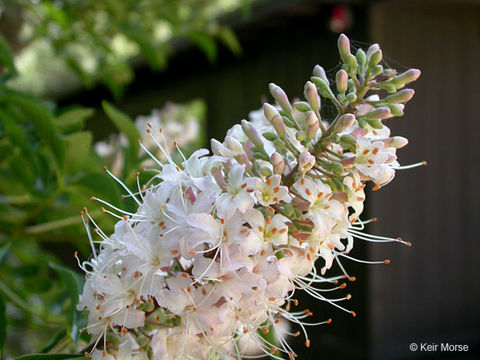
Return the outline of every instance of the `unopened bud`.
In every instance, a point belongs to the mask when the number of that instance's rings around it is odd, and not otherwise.
[[[356,75],[358,65],[357,60],[355,56],[351,54],[350,54],[347,56],[346,63],[348,65],[348,69],[347,71],[350,76],[353,77]]]
[[[274,174],[283,174],[284,168],[285,168],[285,164],[283,158],[279,153],[275,152],[271,155],[271,162],[273,166],[273,170]]]
[[[400,136],[394,136],[396,137],[392,137],[389,139],[388,146],[393,147],[398,149],[403,147],[407,145],[408,143],[408,139],[405,138]]]
[[[339,93],[344,94],[346,91],[348,87],[348,75],[346,71],[342,69],[336,73],[336,86]]]
[[[303,102],[298,102],[294,103],[294,108],[299,111],[302,112],[306,112],[312,110],[312,108],[308,102],[305,102],[301,101]]]
[[[257,130],[253,124],[245,120],[242,120],[241,123],[242,129],[245,134],[252,142],[257,148],[262,149],[264,148],[263,143],[261,139]]]
[[[372,70],[372,74],[373,76],[377,76],[381,74],[382,74],[383,70],[383,66],[379,64],[378,64],[374,66]]]
[[[216,156],[221,156],[221,151],[223,147],[223,146],[220,142],[215,139],[211,139],[210,144],[211,142],[211,147],[213,154],[218,155]]]
[[[333,99],[334,95],[330,88],[328,81],[322,78],[313,76],[311,80],[317,87],[321,95],[327,98]]]
[[[273,83],[270,83],[269,86],[270,92],[272,96],[273,96],[280,106],[285,112],[290,113],[292,112],[292,108],[289,100],[288,97],[282,88]]]
[[[401,90],[395,94],[389,96],[384,99],[382,101],[390,104],[394,104],[403,103],[407,102],[414,96],[415,92],[413,89],[404,89],[402,90]]]
[[[372,55],[380,49],[379,45],[375,43],[376,44],[373,44],[368,48],[366,56],[367,56],[367,59],[370,59]]]
[[[285,124],[282,117],[279,114],[272,119],[272,124],[277,133],[280,138],[285,138],[286,134],[286,129]]]
[[[379,64],[382,59],[382,52],[380,48],[378,50],[372,53],[369,59],[369,61],[368,63],[370,67],[372,67],[378,64]]]
[[[389,108],[385,107],[381,107],[373,110],[369,112],[365,115],[368,120],[379,120],[388,118],[392,117],[392,114]]]
[[[418,79],[418,78],[421,74],[421,71],[417,69],[409,69],[409,70],[397,76],[393,79],[395,84],[398,88],[402,87],[406,84],[414,81]]]
[[[341,34],[338,39],[337,43],[340,56],[343,62],[345,63],[348,55],[350,55],[350,42],[347,36],[343,34]]]
[[[306,135],[304,131],[297,131],[295,135],[296,139],[301,142],[305,140],[306,139]]]
[[[358,49],[356,55],[357,61],[359,66],[362,67],[366,64],[366,56],[365,52],[361,49]]]
[[[306,129],[307,138],[312,139],[316,137],[319,127],[319,121],[317,117],[313,111],[309,111],[306,116],[305,121],[307,125],[307,131]]]
[[[320,96],[318,95],[318,91],[316,85],[309,81],[307,81],[305,85],[304,92],[305,97],[308,102],[312,108],[313,110],[317,111],[320,109],[321,103]]]
[[[313,76],[321,78],[325,80],[328,86],[329,82],[329,81],[326,75],[326,73],[324,69],[320,65],[316,65],[314,68],[313,72]]]
[[[314,165],[316,161],[315,157],[307,151],[303,151],[299,156],[298,161],[299,171],[303,173],[305,173],[311,169]]]
[[[239,155],[239,154],[243,153],[243,148],[241,144],[238,140],[233,137],[229,136],[226,136],[224,143],[225,147],[234,153]]]
[[[272,122],[273,118],[278,115],[279,117],[280,115],[278,111],[275,107],[268,103],[264,103],[263,106],[264,114],[268,121]]]
[[[350,113],[349,113],[342,115],[337,121],[334,129],[336,133],[338,133],[342,132],[346,129],[354,124],[355,120],[356,119],[354,115]]]
[[[388,106],[393,116],[402,116],[404,115],[403,108],[404,110],[404,105],[402,104],[389,104]]]

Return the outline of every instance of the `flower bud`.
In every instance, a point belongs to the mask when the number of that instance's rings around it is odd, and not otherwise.
[[[313,72],[313,76],[321,78],[325,80],[328,86],[329,82],[329,81],[327,77],[324,69],[320,65],[316,65],[314,68]]]
[[[342,115],[337,121],[334,128],[335,132],[338,133],[342,132],[346,129],[354,124],[355,120],[356,119],[354,115],[350,113],[349,113]]]
[[[278,111],[275,107],[268,103],[264,103],[263,106],[264,114],[268,121],[272,122],[273,118],[278,115],[279,117],[280,115]]]
[[[358,65],[357,60],[355,56],[351,54],[349,54],[346,59],[346,64],[348,65],[348,69],[347,71],[350,76],[353,77],[355,76],[357,71]]]
[[[408,139],[405,138],[400,136],[396,136],[389,138],[388,145],[389,147],[393,147],[398,149],[403,147],[407,145],[408,143]]]
[[[372,70],[372,74],[373,76],[377,76],[381,74],[382,74],[383,70],[383,66],[379,64],[378,64],[374,66]]]
[[[421,74],[421,71],[417,69],[409,69],[409,70],[397,76],[393,79],[395,84],[397,88],[401,88],[402,87],[406,84],[414,81],[418,79],[418,78]]]
[[[344,94],[346,91],[348,87],[348,75],[346,71],[342,69],[336,73],[336,86],[338,91],[342,94]]]
[[[311,169],[314,165],[316,161],[315,157],[307,151],[303,151],[299,156],[298,161],[299,171],[303,173],[305,173]]]
[[[284,160],[280,154],[276,152],[274,152],[271,156],[271,162],[273,166],[273,173],[276,174],[283,174],[283,173],[285,166]]]
[[[234,153],[239,154],[243,153],[243,148],[241,144],[238,140],[233,137],[229,136],[226,136],[224,143],[225,147]]]
[[[379,120],[388,118],[392,117],[392,115],[390,109],[386,107],[379,107],[369,112],[365,115],[368,121],[369,120]]]
[[[261,149],[265,148],[262,141],[257,130],[253,124],[245,120],[242,120],[241,123],[242,129],[245,134],[252,142],[257,148]]]
[[[337,43],[340,56],[343,62],[346,63],[347,56],[350,55],[350,42],[347,36],[343,34],[341,34],[338,39]]]
[[[404,105],[402,104],[388,104],[388,108],[389,108],[393,116],[402,116],[404,115],[403,108],[404,110]]]
[[[366,56],[365,52],[361,49],[358,49],[356,55],[357,60],[359,67],[363,67],[366,63]]]
[[[277,133],[280,138],[285,138],[286,134],[286,129],[285,124],[282,117],[279,114],[272,119],[272,124]]]
[[[311,111],[307,113],[305,120],[307,127],[306,134],[308,139],[313,139],[315,138],[319,128],[319,121],[317,117],[313,111]]]
[[[302,112],[306,112],[312,110],[312,108],[308,102],[306,102],[300,101],[302,102],[298,102],[294,103],[294,108],[299,111]]]
[[[382,59],[382,52],[380,48],[379,49],[372,53],[369,59],[368,65],[371,67],[372,67],[378,64]]]
[[[369,59],[372,57],[373,53],[374,53],[381,49],[380,48],[378,44],[372,44],[368,49],[366,54],[368,61],[370,61]]]
[[[220,142],[215,139],[212,138],[210,142],[211,143],[211,147],[213,154],[218,155],[216,156],[221,156],[221,150],[223,147],[223,146]]]
[[[288,97],[282,88],[273,83],[270,83],[269,86],[270,92],[271,94],[285,112],[290,113],[292,112],[292,108],[289,100]]]
[[[317,87],[312,82],[308,81],[307,81],[305,85],[304,92],[305,97],[312,108],[313,110],[317,111],[320,109],[321,103],[320,96],[319,98]]]
[[[306,135],[304,131],[297,131],[295,135],[295,138],[300,142],[304,141],[306,139]]]
[[[321,95],[327,98],[333,99],[334,95],[330,88],[329,83],[329,82],[322,78],[313,76],[311,80],[317,87]]]
[[[382,101],[387,103],[390,104],[394,104],[403,103],[407,102],[414,96],[415,92],[413,89],[404,89],[394,94],[389,96],[382,100]]]

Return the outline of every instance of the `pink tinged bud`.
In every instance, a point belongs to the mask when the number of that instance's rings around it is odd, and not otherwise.
[[[307,81],[305,85],[304,92],[305,97],[308,102],[312,108],[313,110],[317,111],[320,109],[321,103],[320,96],[318,95],[318,91],[316,86],[311,82]]]
[[[286,128],[282,117],[279,114],[272,119],[272,124],[279,137],[283,139],[286,135]]]
[[[224,143],[225,147],[231,151],[237,154],[239,154],[243,153],[243,148],[240,142],[236,139],[230,136],[227,136]]]
[[[338,133],[342,132],[346,129],[354,124],[356,119],[354,115],[349,113],[342,115],[338,120],[334,128],[336,133]]]
[[[394,104],[403,103],[407,102],[414,96],[415,92],[413,89],[403,89],[396,93],[386,97],[383,101],[389,104]]]
[[[271,162],[273,166],[273,173],[275,174],[279,174],[279,175],[283,174],[284,168],[285,168],[285,164],[283,159],[281,155],[278,153],[276,152],[272,154],[271,158]]]
[[[377,109],[371,111],[366,114],[366,118],[369,120],[380,120],[392,117],[392,115],[390,109],[386,107],[382,107],[378,108],[375,108]]]
[[[270,104],[266,103],[264,103],[263,106],[264,114],[268,121],[272,122],[273,118],[278,115],[279,117],[280,115],[278,111],[275,107]]]
[[[343,62],[345,62],[349,54],[350,56],[350,42],[347,36],[343,34],[341,34],[338,39],[337,43],[340,56]]]
[[[372,55],[376,52],[380,50],[380,48],[378,44],[373,44],[368,48],[367,53],[367,59],[370,59]]]
[[[383,55],[381,50],[379,47],[379,49],[372,53],[370,57],[369,56],[369,61],[368,63],[370,67],[373,67],[379,63],[382,59]],[[383,68],[382,69],[383,71]]]
[[[311,112],[308,112],[305,119],[307,126],[306,132],[307,138],[312,139],[316,137],[319,127],[319,121],[317,117],[313,111],[309,111]]]
[[[391,147],[397,148],[398,149],[403,147],[407,145],[408,143],[408,139],[405,138],[400,136],[390,137],[388,145]]]
[[[317,77],[324,79],[327,83],[328,85],[329,83],[329,81],[326,75],[326,73],[324,69],[319,65],[317,65],[314,67],[313,74],[316,78]]]
[[[400,86],[398,85],[403,86],[408,83],[412,82],[418,79],[422,72],[418,69],[409,69],[409,70],[401,74],[394,78],[395,84],[395,85]]]
[[[389,109],[390,109],[393,116],[403,116],[404,114],[404,105],[402,104],[391,104],[393,105],[389,105]]]
[[[338,91],[343,94],[344,93],[345,93],[348,88],[348,75],[346,71],[342,69],[336,73],[336,86]]]
[[[288,98],[288,97],[282,88],[273,83],[270,83],[269,86],[270,92],[271,94],[285,112],[290,113],[292,112],[292,107]]]
[[[242,120],[241,123],[242,129],[245,134],[257,148],[262,149],[263,149],[263,144],[262,140],[261,140],[258,132],[254,125],[249,122],[245,120]]]
[[[213,153],[218,156],[221,156],[221,151],[223,147],[221,143],[215,139],[211,139],[210,144],[211,142],[211,148]]]
[[[300,155],[298,159],[299,170],[303,173],[304,173],[310,170],[314,165],[316,161],[315,157],[307,151],[303,151]]]

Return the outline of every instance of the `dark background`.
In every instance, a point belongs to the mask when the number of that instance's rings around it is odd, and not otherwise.
[[[423,74],[415,86],[417,94],[407,107],[406,115],[388,122],[395,134],[407,137],[411,144],[399,152],[400,162],[405,165],[427,159],[428,167],[398,172],[396,180],[380,192],[370,193],[367,215],[379,217],[379,222],[368,228],[371,233],[400,236],[414,244],[410,249],[396,244],[369,246],[359,242],[353,253],[359,258],[391,259],[393,264],[386,266],[359,266],[348,264],[357,280],[346,288],[354,296],[348,305],[358,313],[356,319],[334,308],[305,299],[302,304],[314,311],[317,319],[334,318],[331,325],[309,329],[313,345],[306,351],[301,340],[295,347],[301,359],[437,359],[478,358],[480,338],[480,286],[476,271],[479,253],[479,224],[480,178],[478,169],[480,130],[477,103],[480,99],[480,2],[467,0],[305,1],[261,1],[251,9],[251,15],[246,19],[239,13],[230,15],[223,20],[235,29],[243,48],[243,56],[235,57],[224,49],[215,63],[210,64],[199,51],[184,44],[179,44],[167,72],[152,73],[147,67],[138,66],[135,82],[117,105],[131,115],[146,114],[166,101],[185,102],[195,98],[204,98],[208,108],[208,135],[222,140],[227,129],[261,105],[261,95],[268,93],[268,82],[276,82],[292,97],[301,95],[315,63],[334,70],[338,63],[335,34],[329,24],[338,16],[349,27],[345,31],[357,46],[379,42],[392,67],[404,70],[410,67],[420,68]],[[106,89],[96,88],[61,99],[61,105],[80,104],[100,108],[101,100],[112,98]],[[468,353],[412,352],[408,347],[412,343],[443,343],[470,345]],[[100,140],[113,130],[99,109],[97,118],[89,123]]]

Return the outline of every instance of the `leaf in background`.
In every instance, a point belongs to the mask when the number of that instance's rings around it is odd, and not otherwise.
[[[50,149],[59,169],[61,170],[64,163],[65,149],[65,145],[55,127],[54,121],[54,117],[50,111],[46,108],[42,102],[33,97],[14,91],[8,90],[1,94],[0,92],[0,103],[2,102],[13,105],[18,107],[25,116],[27,121],[31,122],[34,126],[37,134],[43,143],[47,145]]]
[[[14,63],[13,57],[9,46],[8,43],[1,33],[0,36],[0,65],[2,65],[6,67],[8,71],[10,76],[16,74],[16,69]]]
[[[6,324],[7,326],[6,319],[6,305],[3,297],[1,293],[0,295],[0,359],[3,358],[3,347],[5,343],[6,339]]]
[[[139,158],[138,156],[139,148],[138,140],[140,139],[140,135],[134,123],[129,116],[119,110],[107,101],[103,101],[102,104],[104,110],[110,119],[121,133],[122,133],[126,136],[129,143],[128,154],[128,169],[135,168]]]
[[[240,44],[235,34],[230,28],[226,27],[220,27],[217,34],[218,38],[228,47],[233,54],[237,56],[241,54],[242,53],[242,49]]]
[[[10,241],[9,243],[4,244],[1,248],[0,246],[0,265],[2,264],[8,253],[11,245]]]
[[[57,128],[60,132],[64,134],[82,130],[84,125],[85,120],[86,120],[94,115],[95,110],[91,108],[86,108],[76,107],[63,112],[55,118],[55,124]]]
[[[42,348],[40,352],[42,353],[46,353],[52,350],[60,341],[66,337],[67,333],[67,329],[62,329],[54,335],[48,343]]]
[[[82,355],[74,354],[32,354],[30,355],[26,355],[15,358],[14,360],[64,360],[78,358],[86,358]]]
[[[65,172],[68,173],[73,172],[84,169],[86,164],[88,164],[88,158],[90,153],[92,141],[92,134],[89,132],[77,132],[66,136],[64,139],[66,144],[65,163]]]
[[[120,190],[118,186],[115,182],[106,172],[102,171],[97,173],[89,173],[75,181],[74,185],[81,186],[89,191],[88,197],[93,195],[106,201],[114,205],[119,205],[119,201],[121,196]]]
[[[212,62],[216,59],[217,53],[217,46],[215,40],[209,35],[203,32],[199,31],[193,31],[188,34],[188,38],[190,39],[198,46],[202,49],[210,62]]]
[[[78,337],[79,329],[76,327],[77,319],[79,315],[76,309],[76,306],[78,302],[79,295],[83,288],[84,280],[81,276],[71,270],[64,267],[60,265],[54,263],[50,263],[49,266],[53,269],[57,271],[67,290],[69,297],[70,301],[67,312],[70,319],[69,324],[70,336],[75,342]]]

